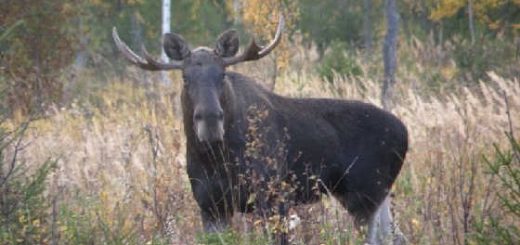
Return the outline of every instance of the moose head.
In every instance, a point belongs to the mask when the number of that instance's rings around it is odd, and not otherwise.
[[[257,60],[267,55],[277,46],[281,39],[281,34],[284,24],[284,20],[281,16],[278,25],[274,39],[266,47],[261,47],[252,39],[248,46],[239,55],[239,40],[237,32],[231,29],[224,32],[218,37],[215,48],[201,47],[190,49],[188,44],[181,35],[173,33],[164,34],[163,45],[164,51],[171,60],[168,64],[156,60],[149,54],[144,46],[142,47],[143,57],[139,56],[134,52],[121,40],[114,26],[112,35],[117,47],[128,61],[142,69],[154,71],[180,69],[184,80],[184,90],[183,107],[191,117],[193,128],[199,141],[209,143],[222,141],[224,136],[224,120],[226,112],[222,105],[225,87],[226,67],[243,62]]]

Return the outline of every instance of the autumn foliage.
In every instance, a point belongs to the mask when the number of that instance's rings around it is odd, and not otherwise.
[[[109,31],[116,25],[122,37],[138,53],[143,43],[155,57],[160,51],[160,1],[130,0],[59,1],[55,0],[2,0],[0,9],[0,244],[268,244],[271,238],[256,230],[255,219],[247,215],[234,217],[234,231],[216,235],[201,233],[198,209],[193,199],[185,169],[186,164],[182,120],[177,108],[182,82],[179,72],[169,73],[174,84],[169,88],[156,83],[153,73],[142,71],[124,62],[114,48]],[[520,0],[403,0],[398,2],[401,25],[398,43],[398,63],[394,113],[406,123],[410,133],[410,150],[393,192],[395,217],[411,244],[519,244],[518,192],[520,109],[520,38]],[[385,28],[383,12],[384,0],[342,1],[264,0],[179,0],[172,2],[172,30],[183,35],[194,46],[213,46],[218,34],[228,28],[238,29],[242,37],[255,37],[261,45],[271,40],[280,15],[285,16],[286,26],[282,41],[274,53],[260,61],[242,64],[229,68],[251,76],[283,96],[355,99],[379,105],[383,70],[381,46]],[[296,224],[289,232],[294,244],[359,244],[362,238],[339,203],[326,196],[321,204],[293,208],[290,213]],[[372,35],[372,50],[367,49],[361,27],[368,18],[366,26]],[[470,39],[470,9],[472,14],[475,41]]]
[[[63,68],[69,67],[74,58],[73,53],[75,49],[75,37],[67,25],[78,10],[71,7],[72,1],[45,1],[41,0],[35,1],[15,1],[3,2],[0,6],[0,12],[9,14],[0,14],[0,23],[7,28],[11,27],[8,32],[4,33],[0,42],[2,50],[1,63],[3,67],[0,71],[0,75],[6,79],[2,85],[6,95],[2,103],[9,106],[11,113],[21,109],[23,115],[33,110],[37,110],[47,104],[60,102],[63,82],[58,79]]]

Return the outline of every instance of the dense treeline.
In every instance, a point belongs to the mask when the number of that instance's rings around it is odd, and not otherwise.
[[[139,48],[143,43],[151,50],[159,50],[161,2],[137,0],[89,1],[61,1],[53,0],[21,1],[3,0],[0,9],[3,14],[0,18],[1,85],[8,91],[5,98],[11,107],[20,107],[26,112],[32,108],[39,108],[48,103],[62,102],[64,82],[58,79],[63,69],[80,68],[93,68],[101,70],[101,74],[123,72],[123,67],[115,65],[117,56],[110,38],[111,26],[117,26],[123,38],[134,48]],[[248,1],[226,0],[198,1],[180,0],[172,3],[172,30],[182,34],[195,45],[209,45],[223,29],[232,27],[256,31],[260,35],[268,35],[276,17],[278,9],[282,9],[292,22],[287,32],[293,41],[300,40],[299,44],[316,47],[320,60],[324,59],[319,72],[330,79],[334,74],[357,75],[362,71],[344,53],[352,54],[361,49],[367,56],[379,52],[385,24],[382,0],[338,0],[324,1],[296,0]],[[444,0],[440,1],[426,0],[417,1],[401,0],[398,4],[402,28],[400,42],[420,40],[430,45],[442,47],[446,52],[435,57],[433,62],[442,63],[447,61],[446,56],[453,58],[458,68],[456,80],[470,82],[480,80],[488,70],[497,70],[505,76],[518,76],[517,62],[520,49],[519,33],[520,27],[520,2],[516,0]],[[431,83],[443,83],[445,79],[433,77]],[[327,56],[326,50],[335,50]]]

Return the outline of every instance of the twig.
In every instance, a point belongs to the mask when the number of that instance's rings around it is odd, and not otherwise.
[[[506,91],[502,91],[506,107],[506,112],[508,120],[509,131],[507,134],[509,135],[510,139],[510,141],[517,138],[515,138],[515,137],[511,115],[509,102],[508,100]],[[513,149],[513,156],[516,158],[517,162],[520,162],[520,159],[519,152]]]
[[[12,157],[9,166],[9,168],[5,176],[0,176],[1,180],[0,181],[0,187],[4,185],[12,174],[13,174],[16,167],[17,160],[18,154],[24,147],[21,146],[24,134],[28,127],[29,123],[30,122],[27,122],[22,124],[21,128],[18,132],[13,138],[18,138],[14,148],[13,156]]]
[[[351,169],[356,163],[359,158],[359,156],[356,156],[352,161],[345,171],[344,172],[340,179],[337,181],[332,190],[335,190],[336,188],[347,174],[349,174],[349,173]]]
[[[503,91],[503,95],[506,107],[506,112],[508,120],[509,132],[512,138],[513,136],[514,138],[514,133],[513,128],[511,116],[510,109],[509,101],[508,100],[506,91]]]

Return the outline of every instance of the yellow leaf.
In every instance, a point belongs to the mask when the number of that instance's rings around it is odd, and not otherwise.
[[[24,215],[22,215],[24,214],[20,215],[18,219],[19,223],[25,223],[26,219]]]
[[[419,228],[420,224],[420,223],[417,219],[413,218],[412,218],[411,222],[414,227]]]
[[[467,2],[466,0],[440,0],[438,4],[437,8],[432,11],[429,18],[435,21],[438,21],[444,18],[450,17],[455,15],[460,9],[461,8],[465,6]]]
[[[67,226],[63,225],[61,226],[59,226],[59,230],[62,232],[66,232],[67,230]]]
[[[250,195],[247,201],[248,206],[249,205],[255,202],[256,198],[256,194],[254,193]]]

